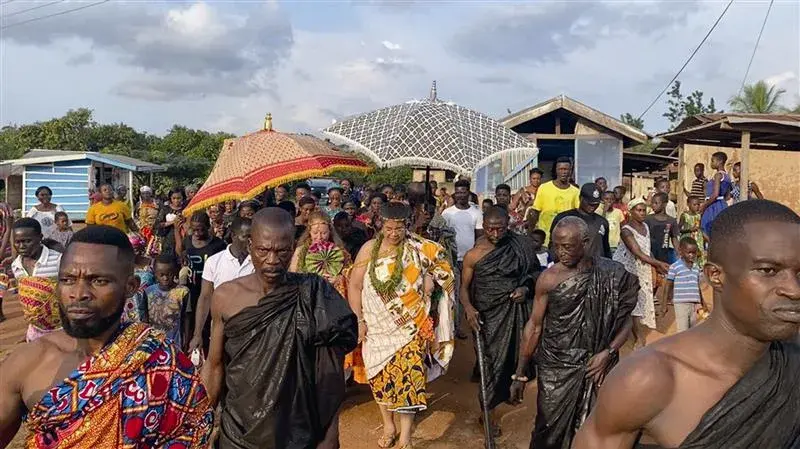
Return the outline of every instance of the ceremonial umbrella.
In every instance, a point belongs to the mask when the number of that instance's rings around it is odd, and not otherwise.
[[[391,106],[348,118],[324,129],[323,133],[336,143],[344,144],[366,155],[379,166],[386,167],[408,165],[450,170],[471,177],[480,168],[507,154],[516,152],[530,158],[537,154],[536,147],[528,140],[486,115],[452,103],[437,99],[436,84],[434,80],[429,98]]]
[[[292,181],[327,175],[335,171],[342,170],[368,172],[371,168],[354,154],[349,154],[336,149],[331,143],[310,135],[282,133],[273,130],[271,114],[267,114],[264,129],[238,138],[226,139],[212,171],[205,182],[184,211],[184,215],[188,216],[195,211],[229,200],[246,200],[254,198],[268,188]]]

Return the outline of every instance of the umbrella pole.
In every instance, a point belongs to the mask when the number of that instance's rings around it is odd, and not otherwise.
[[[429,201],[431,196],[430,179],[430,166],[426,166],[425,177],[425,198],[424,203],[426,210],[429,205]]]

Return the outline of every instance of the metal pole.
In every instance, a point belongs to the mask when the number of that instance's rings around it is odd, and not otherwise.
[[[488,393],[486,387],[485,361],[483,345],[484,345],[480,330],[475,332],[475,336],[477,351],[478,363],[480,378],[480,393],[484,424],[485,444],[485,449],[495,449],[495,445],[490,413],[487,402]]]
[[[425,197],[424,204],[426,208],[428,207],[431,194],[430,183],[430,166],[426,166],[425,177]]]

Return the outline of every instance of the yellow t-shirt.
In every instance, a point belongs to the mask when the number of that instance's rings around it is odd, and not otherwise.
[[[624,220],[624,214],[618,208],[612,208],[611,211],[602,214],[609,224],[609,245],[613,250],[619,246],[620,238],[621,224]]]
[[[536,228],[544,231],[546,235],[545,245],[549,244],[549,234],[550,228],[555,217],[559,213],[579,207],[580,202],[579,197],[580,192],[578,188],[571,185],[566,189],[561,189],[555,186],[551,180],[539,186],[532,208],[539,211],[539,218]]]
[[[127,221],[131,219],[131,210],[127,203],[116,200],[107,205],[101,201],[91,205],[87,213],[86,220],[86,225],[105,225],[114,227],[126,233],[129,231]]]

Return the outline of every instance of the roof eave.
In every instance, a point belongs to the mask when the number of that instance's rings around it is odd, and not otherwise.
[[[596,109],[563,95],[560,95],[533,106],[504,117],[500,121],[505,127],[512,128],[526,122],[537,118],[561,108],[617,133],[641,144],[648,142],[653,136],[645,131],[640,130]]]

